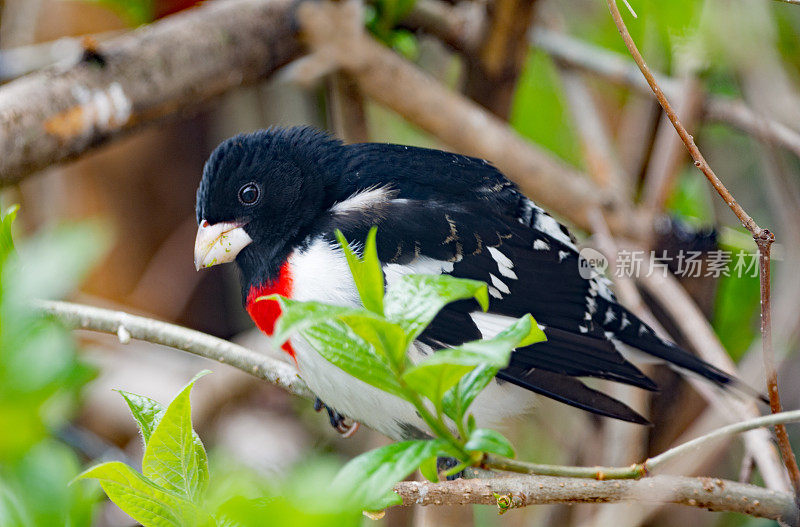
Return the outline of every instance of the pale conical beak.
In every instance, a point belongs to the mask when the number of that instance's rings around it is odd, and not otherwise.
[[[195,270],[233,261],[239,253],[243,249],[253,241],[243,228],[244,223],[228,222],[222,222],[211,225],[207,220],[201,220],[197,233],[194,251]]]

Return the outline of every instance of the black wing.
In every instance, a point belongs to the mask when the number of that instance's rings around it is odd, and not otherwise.
[[[410,157],[413,170],[397,175],[397,157],[408,156],[408,147],[390,147],[381,161],[355,167],[365,186],[384,185],[388,192],[371,206],[335,211],[319,222],[320,232],[329,235],[337,227],[351,240],[363,239],[372,225],[378,225],[378,248],[381,261],[412,266],[422,258],[440,260],[450,275],[488,282],[491,296],[490,314],[515,318],[531,313],[544,330],[548,340],[515,351],[508,367],[498,377],[554,399],[596,413],[642,424],[648,421],[622,403],[583,384],[578,377],[603,378],[654,391],[656,385],[618,351],[621,342],[723,385],[732,381],[732,377],[670,343],[661,340],[647,325],[617,303],[603,278],[584,279],[579,272],[579,257],[568,231],[525,197],[494,168],[482,161],[432,150]],[[475,315],[477,305],[472,301],[460,301],[445,307],[419,339],[437,348],[456,345],[485,336]],[[446,184],[436,185],[444,174]]]

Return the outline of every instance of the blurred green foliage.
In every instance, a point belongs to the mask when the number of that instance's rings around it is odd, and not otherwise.
[[[155,19],[155,0],[80,0],[86,2],[95,3],[106,7],[117,13],[131,26],[137,26],[151,22]]]
[[[509,120],[514,128],[524,136],[551,151],[568,162],[578,166],[582,164],[580,145],[566,104],[556,68],[549,56],[541,52],[535,52],[530,55],[519,79]]]
[[[106,462],[88,469],[75,479],[96,479],[114,503],[145,527],[169,527],[177,525],[232,527],[261,526],[268,517],[269,524],[278,527],[343,527],[359,525],[361,521],[360,509],[353,508],[327,487],[338,467],[324,460],[299,467],[286,476],[270,481],[255,473],[229,462],[216,464],[219,471],[212,479],[205,448],[192,427],[190,392],[196,380],[208,371],[197,374],[166,407],[145,396],[125,392],[121,393],[139,427],[145,446],[141,473],[121,462]]]
[[[375,37],[394,49],[402,55],[411,60],[415,60],[420,55],[416,36],[411,32],[395,26],[414,8],[415,0],[375,0],[365,5],[364,15],[366,27]]]
[[[75,344],[69,332],[51,320],[42,318],[29,305],[31,298],[59,298],[71,290],[81,279],[106,246],[102,229],[93,224],[80,224],[48,230],[29,239],[15,253],[11,233],[15,210],[10,209],[0,223],[0,431],[0,510],[0,526],[88,525],[98,496],[95,488],[68,488],[67,484],[79,470],[79,461],[72,451],[53,437],[54,432],[69,419],[75,409],[81,387],[93,377],[93,370],[77,358]]]

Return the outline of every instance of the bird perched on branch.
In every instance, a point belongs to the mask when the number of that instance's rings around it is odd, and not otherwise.
[[[531,313],[547,335],[547,341],[514,350],[510,363],[475,401],[471,409],[479,426],[492,426],[531,407],[535,393],[601,415],[645,425],[646,419],[619,401],[583,383],[585,377],[606,379],[653,391],[658,387],[628,359],[639,354],[662,361],[680,371],[694,373],[722,386],[738,382],[728,374],[664,340],[616,300],[605,277],[580,272],[579,253],[568,230],[525,196],[488,161],[442,151],[382,143],[346,145],[313,128],[269,129],[227,139],[209,157],[197,195],[198,230],[195,249],[196,269],[233,261],[239,266],[245,307],[261,331],[270,336],[281,310],[276,301],[253,301],[272,292],[296,299],[357,307],[361,301],[334,233],[339,228],[349,241],[363,241],[372,226],[378,225],[377,250],[388,283],[407,273],[440,273],[487,282],[491,299],[489,312],[482,312],[474,301],[459,301],[445,307],[409,350],[421,356],[472,340],[492,337],[520,316]],[[328,408],[334,425],[345,415],[397,439],[422,435],[426,428],[412,406],[353,377],[329,363],[300,338],[293,338],[283,349],[295,359],[302,377]]]

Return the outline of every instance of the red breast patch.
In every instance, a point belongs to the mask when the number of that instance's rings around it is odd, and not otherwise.
[[[279,275],[276,279],[251,288],[247,294],[246,309],[258,328],[268,336],[273,334],[276,321],[281,314],[280,304],[274,299],[267,299],[256,301],[259,297],[275,294],[290,298],[292,287],[292,278],[288,261],[281,266]],[[295,353],[290,342],[286,341],[281,347],[295,360]]]

